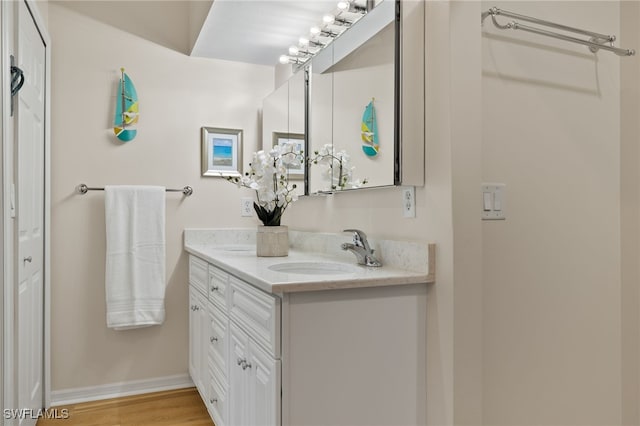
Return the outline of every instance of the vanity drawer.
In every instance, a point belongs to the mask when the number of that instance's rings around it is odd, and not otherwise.
[[[220,382],[228,383],[228,370],[229,348],[229,335],[228,318],[215,304],[209,303],[209,317],[210,325],[209,348],[208,353],[209,363]]]
[[[213,302],[226,313],[227,311],[227,304],[229,288],[228,281],[229,283],[229,275],[225,272],[215,266],[209,265],[208,274],[208,282],[209,300]]]
[[[203,295],[207,296],[208,292],[207,289],[208,263],[192,255],[189,255],[189,283],[202,293]]]
[[[236,278],[231,276],[229,282],[231,288],[230,297],[230,317],[240,325],[254,340],[265,348],[270,354],[276,358],[280,358],[280,340],[279,336],[280,324],[280,300]]]
[[[228,393],[228,387],[218,381],[212,371],[210,369],[210,375],[208,387],[208,398],[205,402],[208,410],[216,426],[226,426],[228,419],[229,404]]]

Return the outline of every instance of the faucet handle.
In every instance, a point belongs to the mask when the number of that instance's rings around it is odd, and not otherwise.
[[[366,234],[362,231],[358,229],[344,229],[343,232],[349,232],[353,233],[353,237],[354,243],[357,247],[358,246],[365,248],[368,252],[370,249]]]

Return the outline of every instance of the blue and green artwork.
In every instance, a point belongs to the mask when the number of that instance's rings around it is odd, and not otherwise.
[[[365,108],[362,119],[361,126],[362,150],[368,156],[372,157],[377,155],[379,150],[378,131],[377,122],[374,105],[375,99],[372,99]]]
[[[229,167],[233,165],[233,140],[225,138],[213,138],[213,142],[212,159],[211,164],[215,166],[229,166]]]

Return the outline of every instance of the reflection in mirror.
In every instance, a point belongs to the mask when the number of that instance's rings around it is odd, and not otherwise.
[[[333,110],[333,76],[329,69],[333,62],[333,46],[329,45],[325,49],[312,59],[312,63],[310,67],[309,104],[309,157],[312,158],[319,154],[325,145],[332,146],[333,136],[332,118]],[[326,167],[311,165],[308,170],[308,177],[309,193],[313,194],[330,190],[332,179],[331,169],[326,171]]]
[[[262,134],[263,150],[270,149],[274,132],[284,133],[288,133],[288,83],[286,82],[266,97],[263,101],[262,120]]]
[[[336,152],[344,151],[349,154],[356,179],[367,179],[367,186],[394,185],[394,134],[395,122],[394,45],[395,27],[391,22],[361,46],[332,66],[333,82],[333,147]],[[339,38],[334,49],[338,49]]]
[[[291,142],[295,143],[299,152],[303,153],[305,144],[305,86],[304,71],[297,71],[291,78],[263,100],[263,115],[262,119],[263,127],[262,134],[263,150],[268,151],[272,146]],[[305,194],[304,181],[305,172],[304,161],[297,165],[288,165],[289,180],[296,184],[295,192],[299,195]]]
[[[380,2],[373,10],[311,60],[311,78],[309,100],[309,133],[310,155],[322,160],[309,169],[309,193],[330,192],[342,189],[394,185],[396,99],[395,92],[395,4],[393,0]]]

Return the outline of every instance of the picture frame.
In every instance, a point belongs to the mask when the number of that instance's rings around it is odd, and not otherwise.
[[[240,129],[232,129],[208,127],[201,127],[201,133],[202,155],[202,176],[225,177],[233,177],[242,175],[242,137],[243,131]]]
[[[296,142],[297,152],[304,152],[305,145],[304,134],[283,132],[273,132],[273,140],[272,145],[275,146],[290,142]],[[287,166],[288,173],[289,175],[289,179],[304,179],[305,169],[305,163],[301,163],[297,166]]]

